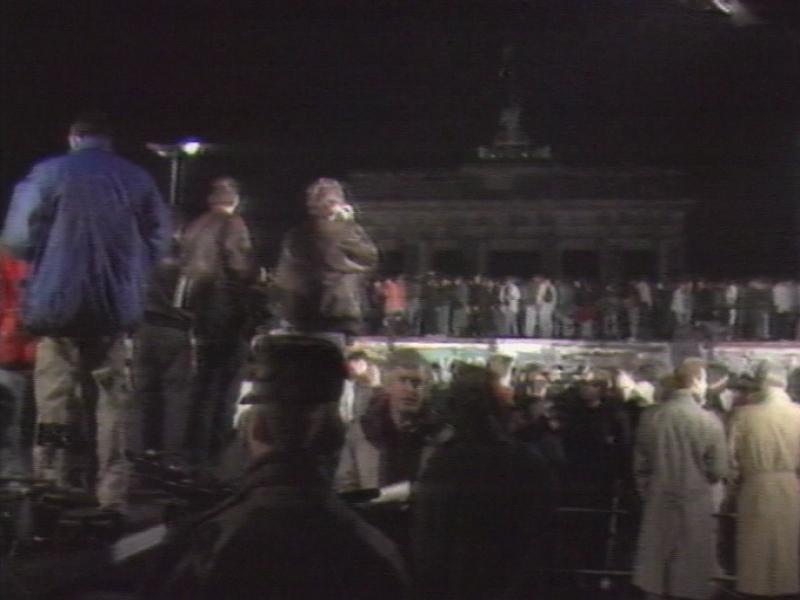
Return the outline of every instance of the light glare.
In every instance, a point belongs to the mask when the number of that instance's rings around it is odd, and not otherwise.
[[[189,141],[181,144],[181,150],[186,154],[191,156],[197,154],[201,147],[200,143],[196,141]]]

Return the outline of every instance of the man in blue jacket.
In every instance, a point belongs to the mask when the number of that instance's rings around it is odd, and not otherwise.
[[[32,263],[22,302],[23,327],[41,337],[34,371],[37,412],[37,436],[34,451],[34,474],[62,485],[95,489],[100,507],[123,509],[127,488],[127,467],[124,454],[130,434],[131,398],[126,361],[126,336],[142,319],[145,278],[169,237],[168,212],[153,180],[144,170],[112,153],[109,123],[104,115],[91,114],[78,118],[69,129],[70,153],[37,163],[25,179],[16,186],[5,222],[3,242],[14,254]],[[96,446],[96,465],[90,450]]]

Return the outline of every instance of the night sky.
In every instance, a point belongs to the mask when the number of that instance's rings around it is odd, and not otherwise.
[[[800,45],[797,25],[782,19],[764,26],[735,29],[723,15],[687,9],[676,0],[527,0],[437,4],[410,2],[319,2],[252,3],[154,2],[70,2],[38,9],[35,2],[22,12],[6,1],[2,17],[2,137],[0,170],[3,198],[36,159],[63,151],[66,126],[75,114],[88,108],[106,110],[117,123],[117,149],[151,169],[161,182],[166,182],[166,164],[143,149],[147,141],[172,142],[190,134],[225,146],[223,153],[195,161],[186,177],[186,204],[199,204],[207,179],[224,171],[243,178],[252,216],[274,221],[275,232],[296,217],[297,196],[305,181],[319,175],[345,175],[350,169],[455,166],[468,158],[476,146],[492,141],[505,90],[498,76],[503,45],[511,42],[516,50],[516,72],[525,108],[524,125],[535,142],[550,144],[559,160],[569,164],[653,165],[678,166],[690,173],[688,192],[700,200],[690,231],[690,264],[696,272],[712,275],[793,272],[797,266],[793,214],[800,195],[789,174],[800,171]]]

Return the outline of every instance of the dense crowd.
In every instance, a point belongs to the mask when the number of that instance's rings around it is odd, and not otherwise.
[[[714,571],[716,542],[713,515],[725,497],[736,500],[738,590],[772,596],[800,592],[798,579],[800,411],[785,392],[789,376],[770,365],[741,377],[690,359],[670,374],[651,364],[632,372],[583,368],[570,372],[493,355],[486,364],[430,364],[416,351],[399,348],[379,359],[353,349],[345,361],[342,350],[364,322],[370,332],[398,335],[660,339],[693,326],[713,336],[750,339],[794,339],[799,290],[795,282],[679,282],[668,286],[640,280],[622,285],[564,281],[439,277],[368,279],[378,266],[378,250],[358,222],[339,181],[319,178],[306,189],[307,219],[285,235],[273,280],[265,276],[255,259],[246,223],[238,213],[239,185],[228,176],[212,180],[207,212],[176,229],[149,174],[112,153],[107,120],[96,115],[75,120],[69,132],[71,153],[39,163],[16,188],[5,224],[0,262],[0,413],[0,476],[18,483],[30,477],[91,495],[98,510],[129,515],[133,479],[129,455],[145,448],[177,455],[199,472],[212,468],[237,489],[225,502],[174,534],[149,598],[306,597],[403,597],[410,583],[420,598],[530,597],[553,559],[575,567],[633,565],[635,585],[653,594],[702,599]],[[637,545],[611,544],[603,518],[582,529],[557,527],[558,505],[605,511],[621,506],[642,516]],[[377,489],[364,521],[331,492],[355,494]],[[413,583],[404,574],[403,557],[412,565]],[[638,527],[627,524],[631,540]]]
[[[788,373],[764,362],[754,373],[736,374],[692,358],[671,373],[649,364],[637,370],[580,368],[569,372],[536,364],[515,365],[510,356],[494,355],[483,365],[454,362],[445,369],[434,369],[411,349],[391,353],[379,371],[363,351],[349,355],[351,378],[339,409],[349,428],[335,480],[339,490],[379,487],[387,497],[398,498],[398,485],[413,504],[410,533],[388,529],[402,546],[406,542],[428,597],[488,597],[487,583],[519,581],[551,569],[611,571],[633,569],[636,586],[655,593],[683,590],[679,597],[704,598],[721,561],[729,571],[735,571],[733,553],[738,559],[739,590],[770,595],[797,588],[797,549],[775,561],[759,555],[759,538],[796,545],[800,515],[794,512],[795,498],[754,493],[752,486],[784,485],[762,481],[771,468],[796,465],[800,457],[800,411],[785,392]],[[739,539],[720,535],[711,513],[736,511],[738,506]],[[570,511],[566,524],[555,518],[557,505]],[[627,516],[611,527],[614,510],[622,510]],[[457,576],[448,581],[449,561],[456,562]],[[498,555],[508,558],[502,569],[493,561]],[[517,560],[537,556],[533,566]],[[669,522],[680,530],[665,535]],[[513,448],[523,448],[526,458],[515,455]],[[672,515],[676,509],[691,526]],[[763,515],[766,505],[774,515]]]
[[[589,280],[552,279],[539,275],[528,278],[452,277],[428,273],[422,276],[401,275],[374,280],[366,285],[361,302],[368,333],[412,336],[431,335],[454,337],[527,337],[580,339],[635,340],[670,339],[681,329],[697,327],[712,339],[763,340],[797,340],[797,325],[800,312],[800,287],[795,280],[761,278],[719,281],[686,278],[667,283],[642,279],[612,283]]]

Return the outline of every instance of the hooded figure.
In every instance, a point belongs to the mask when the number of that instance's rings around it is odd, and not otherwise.
[[[299,331],[332,331],[350,334],[358,333],[362,314],[361,301],[363,276],[376,268],[378,257],[377,249],[364,230],[355,222],[353,208],[346,200],[344,191],[340,183],[333,179],[320,178],[306,189],[306,202],[310,219],[288,233],[283,242],[278,267],[278,284],[284,295],[285,317],[291,327]]]

